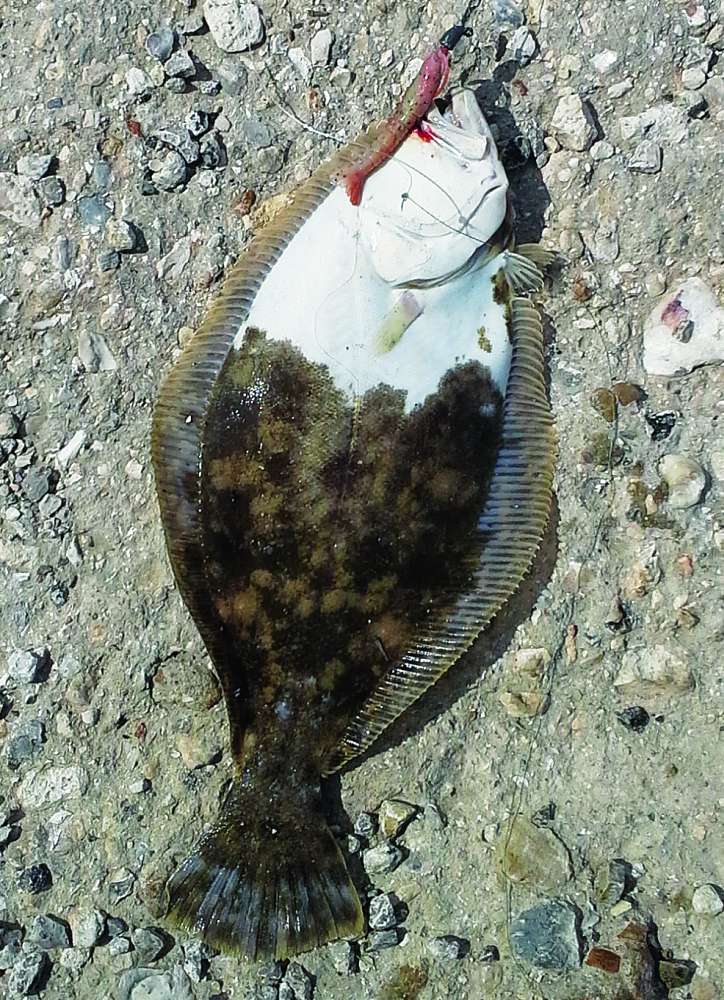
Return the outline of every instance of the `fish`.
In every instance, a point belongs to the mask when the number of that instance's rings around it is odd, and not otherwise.
[[[516,246],[508,182],[489,127],[473,93],[461,88],[428,109],[393,150],[388,118],[377,123],[322,164],[243,251],[207,315],[162,383],[152,421],[152,458],[168,556],[178,589],[202,637],[224,694],[234,775],[217,817],[166,884],[167,919],[225,952],[251,960],[282,959],[364,931],[364,911],[341,850],[323,815],[319,783],[361,754],[466,652],[519,586],[544,536],[551,504],[556,448],[553,418],[546,394],[542,318],[529,293],[539,292],[554,255],[535,245]],[[344,179],[357,169],[363,182],[357,206]]]

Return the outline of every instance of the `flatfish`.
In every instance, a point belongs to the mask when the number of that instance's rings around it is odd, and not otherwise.
[[[153,417],[152,452],[162,519],[174,577],[220,678],[228,712],[234,777],[218,818],[167,884],[169,918],[225,951],[253,959],[286,957],[364,930],[359,897],[320,806],[320,779],[361,753],[465,652],[516,589],[531,564],[549,517],[555,453],[553,424],[545,390],[542,321],[526,293],[539,290],[551,255],[534,246],[515,247],[507,180],[483,113],[469,90],[433,104],[444,73],[415,92],[414,112],[391,143],[388,120],[374,126],[320,167],[249,246],[229,274],[219,297],[163,383]]]

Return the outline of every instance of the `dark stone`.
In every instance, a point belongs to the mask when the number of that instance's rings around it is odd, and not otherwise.
[[[32,894],[37,894],[46,891],[51,888],[53,881],[51,872],[47,864],[43,863],[32,865],[22,871],[18,877],[18,888],[22,891]]]
[[[642,732],[646,727],[650,720],[649,713],[641,706],[630,706],[616,713],[618,720],[628,729],[634,732]]]

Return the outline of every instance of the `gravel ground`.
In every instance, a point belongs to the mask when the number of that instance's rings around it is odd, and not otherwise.
[[[721,437],[724,246],[722,241],[724,5],[715,0],[605,1],[495,0],[475,6],[456,72],[479,89],[514,187],[521,236],[565,251],[569,264],[548,289],[551,395],[561,443],[555,517],[531,580],[490,634],[376,754],[329,786],[329,806],[370,898],[370,932],[362,942],[336,945],[285,967],[254,970],[164,930],[157,902],[163,880],[213,815],[229,769],[223,708],[200,641],[173,586],[163,546],[148,453],[149,417],[160,379],[204,312],[223,273],[264,220],[264,203],[304,179],[335,145],[391,106],[431,45],[462,10],[383,0],[360,5],[212,2],[6,3],[0,14],[0,725],[0,996],[62,998],[278,998],[646,1000],[663,997],[715,1000],[724,988],[724,794],[721,731],[724,448]],[[234,30],[227,12],[246,13]]]

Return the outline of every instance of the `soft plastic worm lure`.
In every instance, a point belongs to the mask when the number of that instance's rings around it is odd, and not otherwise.
[[[432,51],[425,60],[418,77],[408,89],[394,113],[383,123],[379,131],[380,141],[365,153],[364,157],[344,172],[340,178],[353,205],[360,205],[366,179],[396,152],[405,140],[420,124],[435,100],[447,85],[450,66],[450,53],[463,36],[471,35],[471,29],[458,25],[446,32],[437,48]]]

